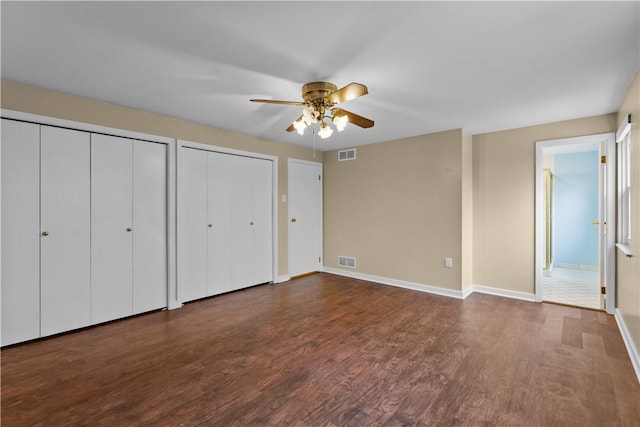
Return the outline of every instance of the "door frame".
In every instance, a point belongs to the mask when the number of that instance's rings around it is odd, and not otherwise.
[[[535,176],[535,294],[537,302],[543,302],[543,273],[545,249],[545,209],[543,159],[544,149],[547,148],[586,143],[598,143],[599,147],[605,146],[607,161],[604,173],[601,165],[600,172],[599,197],[600,211],[599,215],[600,227],[600,238],[599,251],[601,262],[601,277],[605,282],[600,284],[607,287],[606,302],[606,310],[607,314],[613,314],[615,310],[616,285],[615,280],[615,235],[616,231],[615,214],[616,205],[615,190],[616,181],[615,166],[615,132],[575,137],[536,141]],[[603,188],[602,176],[606,174],[607,188]],[[602,155],[602,147],[598,150]]]
[[[183,245],[180,238],[181,234],[181,218],[184,207],[182,189],[183,185],[182,170],[182,157],[183,149],[195,149],[267,160],[272,161],[272,262],[272,282],[277,283],[282,280],[278,280],[278,169],[278,157],[270,155],[201,143],[178,139],[176,142],[176,180],[177,198],[176,213],[177,233],[178,237],[177,242],[177,275],[176,298],[180,305],[182,305],[183,299],[181,290],[182,276],[182,257],[184,252]]]
[[[291,193],[289,184],[291,181],[290,176],[291,164],[294,163],[318,167],[321,178],[320,192],[319,197],[320,220],[319,237],[319,249],[320,259],[318,267],[319,267],[318,271],[322,271],[324,259],[323,250],[323,186],[324,182],[323,167],[323,163],[292,158],[288,158],[287,169],[287,186],[288,184],[287,193],[289,198],[287,200],[287,209],[289,206]],[[291,224],[288,211],[287,218],[287,254],[288,271],[291,272]],[[291,277],[290,272],[287,276]]]

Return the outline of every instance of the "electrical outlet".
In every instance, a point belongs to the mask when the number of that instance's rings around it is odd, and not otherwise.
[[[445,258],[445,267],[448,268],[452,268],[452,258]]]

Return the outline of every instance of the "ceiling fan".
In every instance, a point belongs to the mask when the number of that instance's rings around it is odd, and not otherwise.
[[[327,138],[333,133],[333,129],[324,121],[325,117],[331,120],[339,132],[343,130],[348,122],[363,128],[369,128],[374,126],[374,121],[343,109],[335,106],[364,95],[368,93],[367,87],[362,84],[353,82],[339,89],[335,84],[328,82],[312,82],[302,85],[302,95],[303,101],[287,101],[260,99],[253,99],[249,101],[256,102],[300,106],[304,107],[303,114],[286,129],[289,132],[296,130],[302,136],[305,128],[319,122],[320,126],[318,134],[322,139]]]

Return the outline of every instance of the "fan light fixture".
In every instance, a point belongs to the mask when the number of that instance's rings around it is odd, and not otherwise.
[[[331,136],[334,130],[323,120],[328,117],[321,113],[324,108],[317,109],[314,105],[304,106],[302,117],[293,122],[293,126],[299,135],[303,135],[306,128],[320,122],[319,130],[317,134],[320,138],[325,139]],[[342,132],[345,128],[349,120],[347,114],[340,114],[332,110],[332,117],[330,117],[331,121],[338,132]]]
[[[259,99],[250,99],[255,102],[302,106],[303,108],[302,115],[291,124],[286,130],[290,132],[295,130],[298,134],[303,135],[306,128],[311,126],[315,133],[315,125],[319,124],[317,133],[320,138],[325,139],[331,136],[335,130],[324,119],[330,119],[330,123],[341,133],[349,122],[363,128],[371,128],[375,123],[371,120],[335,106],[338,104],[368,94],[367,87],[359,83],[351,83],[338,90],[335,84],[328,82],[313,82],[302,85],[302,102],[296,101],[286,101]]]

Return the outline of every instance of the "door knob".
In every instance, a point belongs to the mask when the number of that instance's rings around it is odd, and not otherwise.
[[[601,223],[598,221],[594,221],[593,220],[592,225],[598,225]]]
[[[208,224],[208,227],[211,228],[212,228],[212,224]]]
[[[133,231],[132,230],[132,227],[128,227],[126,230],[129,232]]]
[[[43,233],[42,231],[42,236],[48,236],[49,234],[49,232],[48,231],[44,231]]]
[[[295,218],[291,218],[291,222],[294,223],[298,220]]]
[[[254,225],[254,222],[250,222],[250,225]]]

